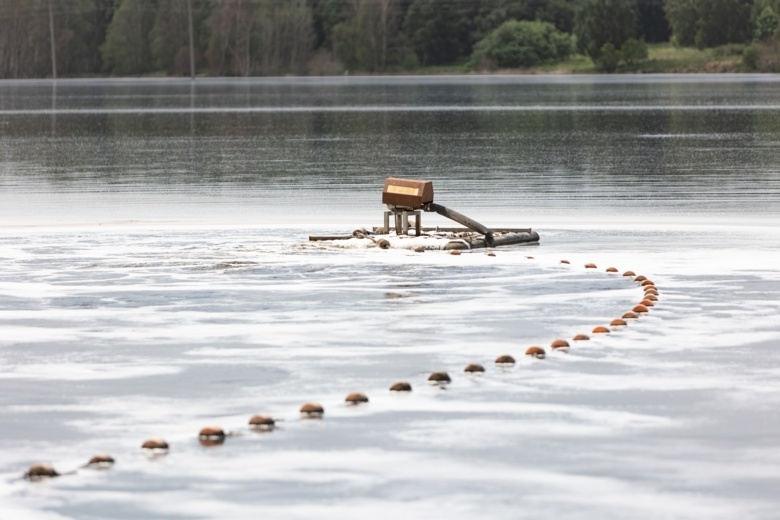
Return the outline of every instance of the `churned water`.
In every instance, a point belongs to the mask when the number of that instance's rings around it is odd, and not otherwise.
[[[780,78],[773,76],[355,78],[254,80],[5,82],[0,84],[0,518],[385,518],[435,516],[509,518],[775,518],[780,477],[780,353]],[[437,200],[491,226],[532,227],[542,235],[540,245],[463,253],[337,248],[307,241],[311,234],[349,234],[355,227],[381,224],[381,182],[387,175],[432,179]],[[591,333],[637,305],[644,293],[625,270],[652,278],[660,298],[647,315],[605,335]],[[20,479],[28,467],[42,460],[71,475],[36,483]],[[221,446],[200,446],[196,433],[210,423],[234,433]],[[172,447],[165,457],[150,458],[139,450],[143,440],[162,435]],[[246,421],[257,412],[280,419],[276,431],[250,432]],[[300,420],[298,408],[310,400],[325,406],[324,420]],[[100,451],[117,459],[109,470],[79,468]],[[444,370],[454,379],[445,388],[427,384],[428,373]],[[356,390],[370,397],[367,405],[346,406],[343,398]],[[390,394],[387,387],[401,379],[413,385],[411,394]],[[544,361],[522,355],[533,344],[549,350]],[[556,337],[573,343],[569,353],[549,352]],[[516,357],[515,367],[497,367],[493,362],[502,353]],[[465,375],[468,363],[484,364],[485,374]],[[425,224],[446,223],[424,214]],[[581,332],[592,340],[570,341]]]

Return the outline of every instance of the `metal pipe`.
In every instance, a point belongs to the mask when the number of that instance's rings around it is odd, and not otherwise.
[[[486,243],[489,247],[493,247],[494,243],[493,234],[490,229],[476,221],[468,217],[446,207],[435,203],[429,203],[424,206],[425,211],[434,212],[461,224],[472,230],[484,235]]]

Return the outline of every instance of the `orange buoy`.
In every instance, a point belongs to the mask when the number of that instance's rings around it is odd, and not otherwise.
[[[624,319],[636,319],[639,317],[638,316],[635,312],[631,311],[627,311],[629,312],[624,313],[622,317]]]
[[[154,437],[148,439],[144,441],[142,445],[142,449],[158,451],[168,451],[169,447],[168,443],[162,438],[158,437]]]
[[[645,307],[650,307],[654,306],[654,302],[648,299],[644,299],[639,303],[642,305],[647,306]]]
[[[593,333],[608,333],[611,331],[606,327],[602,326],[598,326],[593,329]]]
[[[538,346],[531,346],[526,351],[526,356],[530,356],[534,357],[538,359],[544,359],[546,355],[545,350]]]
[[[465,367],[464,372],[471,373],[480,373],[485,372],[485,370],[483,366],[479,364],[470,364]]]
[[[496,364],[513,364],[516,362],[515,358],[510,355],[500,355],[495,361]]]
[[[425,248],[421,246],[419,246],[414,248],[413,247],[413,251],[419,253],[425,252]]]
[[[450,383],[451,379],[449,375],[445,372],[434,372],[429,376],[428,381],[432,383]]]
[[[102,469],[112,466],[115,462],[114,458],[107,454],[99,454],[92,457],[89,461],[86,466],[91,468]]]
[[[644,305],[642,304],[638,304],[640,305],[636,305],[632,310],[637,313],[646,313],[648,312],[648,308]]]
[[[654,282],[648,279],[646,279],[642,281],[640,285],[642,286],[655,285]]]
[[[645,295],[653,295],[658,296],[658,291],[655,289],[645,290]]]
[[[624,278],[625,277],[631,277],[636,276],[634,272],[632,271],[627,271],[623,273]]]
[[[570,346],[568,342],[568,341],[561,339],[556,339],[551,343],[551,347],[552,349],[563,348],[567,348]]]
[[[32,465],[24,475],[24,478],[28,480],[35,481],[41,480],[47,478],[53,478],[61,475],[49,464],[47,463],[37,463]]]
[[[634,279],[635,282],[640,282],[646,280],[646,277],[641,275],[637,276]]]
[[[275,420],[271,416],[260,414],[256,414],[249,419],[249,426],[254,429],[259,430],[272,430],[275,426]]]
[[[652,294],[645,294],[645,299],[650,301],[655,302],[658,300],[657,296],[656,296]]]
[[[218,446],[224,443],[226,435],[223,429],[218,426],[208,426],[201,429],[198,437],[200,444],[206,447]]]
[[[617,318],[619,319],[614,319],[610,324],[610,326],[623,326],[627,325],[627,322],[623,319]]]
[[[567,260],[561,260],[560,263],[563,264],[569,264],[571,263]]]
[[[454,249],[450,251],[451,256],[452,255],[461,255],[461,254],[460,250]]]
[[[391,384],[390,391],[397,392],[411,392],[412,390],[412,386],[407,382],[406,382],[400,381],[402,382],[397,382],[392,385]]]
[[[300,412],[303,418],[322,418],[324,414],[324,409],[321,404],[315,403],[306,403],[300,408]]]
[[[354,392],[347,395],[345,399],[345,403],[352,405],[356,405],[364,403],[368,403],[369,401],[368,397],[364,394],[358,392]]]
[[[589,264],[585,264],[585,268],[591,269],[595,269],[597,268],[596,264],[592,263],[587,263]]]
[[[590,340],[590,338],[588,335],[584,334],[576,334],[578,335],[574,336],[573,340],[578,341],[583,341]]]
[[[606,272],[610,273],[614,273],[618,272],[618,269],[614,267],[608,267],[606,270]]]

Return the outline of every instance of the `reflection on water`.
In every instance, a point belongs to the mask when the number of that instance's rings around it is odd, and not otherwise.
[[[476,209],[486,221],[530,225],[549,218],[615,217],[642,220],[671,215],[682,218],[737,214],[776,218],[780,212],[780,80],[772,76],[584,77],[337,78],[266,80],[143,81],[0,82],[0,220],[4,222],[126,220],[228,221],[372,224],[381,208],[377,201],[384,177],[393,175],[434,179],[439,200],[464,209]]]

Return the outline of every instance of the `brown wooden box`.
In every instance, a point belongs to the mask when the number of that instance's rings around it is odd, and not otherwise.
[[[420,208],[425,204],[433,202],[433,186],[431,181],[427,181],[393,178],[386,178],[382,196],[382,202],[386,204],[416,209]]]

